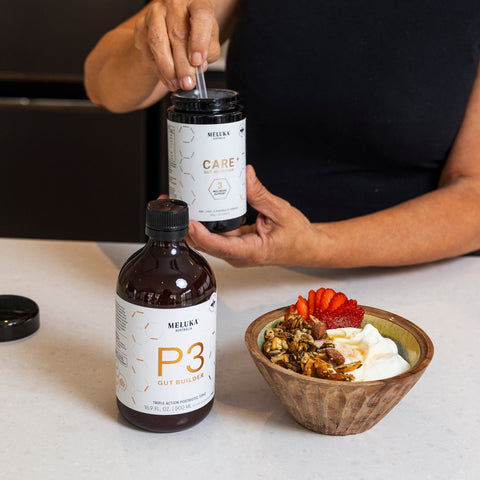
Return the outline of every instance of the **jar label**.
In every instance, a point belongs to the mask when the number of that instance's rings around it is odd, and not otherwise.
[[[189,206],[190,218],[200,221],[220,221],[240,217],[246,213],[246,152],[246,121],[243,119],[237,122],[203,125],[178,123],[168,120],[169,193],[170,197],[186,201]]]
[[[116,395],[120,402],[130,408],[143,413],[158,415],[171,415],[188,413],[198,409],[210,402],[214,395],[215,373],[216,293],[213,293],[209,300],[198,305],[189,307],[169,309],[143,307],[127,302],[116,295]]]

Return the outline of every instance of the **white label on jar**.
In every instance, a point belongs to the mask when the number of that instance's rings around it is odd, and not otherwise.
[[[246,120],[229,123],[201,125],[179,123],[168,120],[169,197],[185,201],[189,206],[190,218],[200,221],[220,221],[240,217],[246,213],[246,182],[245,177],[246,157],[245,150]]]
[[[196,306],[170,309],[161,309],[144,307],[127,302],[116,295],[116,394],[121,403],[139,412],[158,415],[171,415],[187,413],[199,409],[211,401],[214,395],[215,373],[216,303],[215,292],[209,300]]]

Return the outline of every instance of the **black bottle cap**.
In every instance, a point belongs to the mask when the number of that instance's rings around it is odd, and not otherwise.
[[[14,295],[0,295],[0,342],[16,340],[29,336],[39,329],[39,307],[34,301],[26,297]]]
[[[188,225],[189,217],[187,204],[181,200],[169,199],[161,199],[152,201],[147,204],[146,213],[146,226],[145,231],[148,236],[154,239],[161,240],[178,240],[184,237],[188,234]]]

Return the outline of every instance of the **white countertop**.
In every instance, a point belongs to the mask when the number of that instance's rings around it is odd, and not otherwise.
[[[404,268],[344,270],[277,268],[233,269],[221,261],[209,258],[217,278],[219,293],[216,398],[212,412],[203,422],[187,431],[170,434],[148,433],[130,426],[117,413],[114,388],[114,296],[116,277],[122,263],[139,245],[0,239],[0,294],[20,294],[34,299],[40,306],[40,331],[26,340],[0,344],[0,479],[192,479],[317,478],[349,480],[402,479],[480,479],[480,345],[480,257],[465,257],[424,266]],[[244,331],[259,314],[296,301],[296,296],[325,285],[342,291],[360,303],[392,311],[416,323],[428,333],[435,345],[435,357],[422,378],[393,411],[371,430],[358,435],[342,437],[324,436],[300,427],[282,407],[254,366],[244,344]]]

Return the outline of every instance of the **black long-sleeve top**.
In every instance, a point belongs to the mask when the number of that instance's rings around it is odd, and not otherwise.
[[[240,18],[230,42],[227,64],[228,86],[239,91],[247,112],[247,162],[253,164],[261,181],[274,193],[286,199],[306,214],[311,221],[328,221],[344,219],[380,210],[435,189],[464,114],[480,57],[480,5],[477,0],[259,0],[245,0]]]

